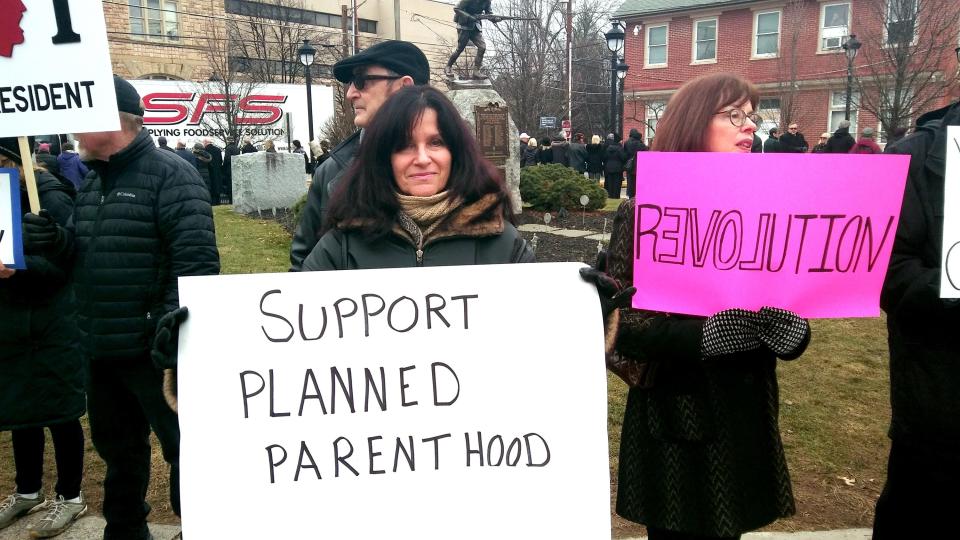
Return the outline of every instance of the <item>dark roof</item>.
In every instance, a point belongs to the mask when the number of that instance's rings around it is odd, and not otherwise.
[[[613,18],[622,18],[628,16],[646,15],[711,7],[718,7],[736,4],[747,4],[758,0],[625,0],[618,10],[613,14]]]

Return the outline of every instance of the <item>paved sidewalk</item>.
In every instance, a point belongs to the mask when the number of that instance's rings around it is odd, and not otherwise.
[[[870,540],[872,531],[869,529],[844,529],[846,530],[823,531],[811,531],[790,533],[780,532],[765,532],[749,533],[742,536],[742,540]],[[645,540],[645,537],[626,540]]]
[[[105,522],[101,516],[88,515],[75,522],[66,532],[53,538],[57,540],[98,540],[102,538]],[[4,529],[0,530],[0,540],[23,540],[31,538],[27,530],[28,526],[40,520],[44,514],[42,510],[21,519]],[[151,524],[149,528],[155,540],[171,540],[180,530],[180,526]]]
[[[610,241],[610,232],[603,233],[599,231],[594,231],[582,229],[559,228],[543,224],[525,224],[518,226],[518,230],[522,232],[543,233],[551,234],[573,238],[584,238],[590,240],[601,240],[606,243]]]

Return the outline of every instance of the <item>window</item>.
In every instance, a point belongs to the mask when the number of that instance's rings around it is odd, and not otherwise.
[[[712,61],[716,61],[717,55],[717,31],[718,19],[707,19],[694,22],[694,62]]]
[[[651,26],[647,28],[646,44],[645,67],[656,66],[667,66],[668,25],[660,25],[658,26]]]
[[[839,50],[843,40],[849,33],[849,20],[850,2],[845,3],[823,4],[821,8],[820,39],[820,51]]]
[[[335,28],[339,29],[341,25],[341,16],[337,14],[324,13],[290,6],[260,1],[246,0],[225,0],[225,13],[244,16],[260,19],[268,19],[317,26]],[[377,22],[365,19],[358,19],[358,31],[372,33],[377,33]],[[348,30],[352,30],[352,17],[347,22]]]
[[[662,116],[665,109],[666,103],[665,101],[651,101],[646,104],[645,125],[646,125],[645,138],[648,145],[652,144],[659,118]]]
[[[178,0],[128,0],[131,34],[143,36],[155,39],[161,39],[178,40],[180,35],[178,21]]]
[[[774,128],[779,126],[781,119],[781,100],[777,97],[769,97],[767,98],[762,98],[758,101],[757,112],[761,117],[762,121],[759,127],[761,131],[769,133],[770,129]]]
[[[768,12],[757,12],[755,15],[754,57],[773,57],[777,56],[779,49],[780,25],[781,11],[770,11]]]
[[[886,27],[887,41],[887,45],[908,45],[913,43],[916,39],[916,22],[919,6],[919,0],[888,0],[887,21]]]
[[[829,130],[832,134],[838,127],[840,122],[844,120],[846,97],[846,92],[845,91],[835,91],[831,94]],[[856,91],[851,94],[850,121],[850,134],[855,136],[857,132],[857,115],[859,95]]]

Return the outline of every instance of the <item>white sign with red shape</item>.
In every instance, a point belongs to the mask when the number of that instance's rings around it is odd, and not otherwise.
[[[120,129],[103,11],[101,2],[81,2],[77,0],[0,0],[0,137],[5,137],[63,133],[110,131]]]

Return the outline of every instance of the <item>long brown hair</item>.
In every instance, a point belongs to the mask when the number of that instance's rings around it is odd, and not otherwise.
[[[708,128],[716,113],[727,106],[741,104],[748,101],[756,108],[759,98],[758,90],[751,82],[735,74],[722,72],[702,76],[685,83],[671,98],[662,117],[658,123],[652,149],[657,151],[684,152],[705,151]]]

